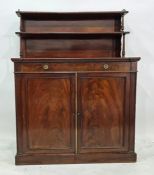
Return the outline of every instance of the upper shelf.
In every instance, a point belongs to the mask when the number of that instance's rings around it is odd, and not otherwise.
[[[117,57],[125,55],[125,36],[121,41],[121,37],[130,32],[125,32],[124,23],[124,15],[129,11],[124,10],[120,11],[115,11],[93,12],[60,12],[62,13],[54,12],[36,12],[18,11],[16,12],[20,19],[20,32],[16,32],[21,38],[21,56],[26,58],[31,57],[41,58],[42,57],[52,58],[65,57],[69,58],[72,57],[90,58],[99,57]]]
[[[123,10],[121,11],[114,11],[94,12],[60,12],[62,13],[56,12],[36,12],[18,11],[16,12],[19,17],[21,17],[20,27],[20,31],[22,32],[41,33],[46,32],[44,33],[57,32],[69,32],[67,33],[76,32],[94,33],[111,32],[119,32],[124,29],[124,20],[123,16],[129,11]]]
[[[50,32],[38,33],[22,32],[17,32],[15,33],[23,38],[67,38],[65,39],[70,38],[101,38],[107,36],[120,36],[131,33],[127,31],[123,31],[125,32],[106,32],[96,33],[92,33],[76,32],[69,32],[71,33],[63,32]]]
[[[95,12],[41,12],[21,11],[20,10],[16,11],[17,15],[20,17],[28,19],[46,19],[84,19],[98,19],[104,17],[121,17],[121,16],[126,14],[129,12],[124,9],[125,10],[119,11],[111,11]]]

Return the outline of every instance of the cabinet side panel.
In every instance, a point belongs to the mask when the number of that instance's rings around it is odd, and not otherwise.
[[[130,138],[129,142],[130,146],[130,151],[133,151],[134,153],[135,141],[135,120],[136,104],[136,85],[137,73],[131,73],[130,80],[131,87],[130,96]]]
[[[15,75],[15,91],[16,107],[16,129],[17,139],[16,137],[17,141],[17,154],[21,154],[23,152],[24,142],[24,129],[23,125],[24,127],[23,110],[23,99],[24,95],[23,86],[23,81],[22,76],[18,75]]]

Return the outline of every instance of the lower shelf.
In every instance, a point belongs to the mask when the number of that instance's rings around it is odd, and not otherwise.
[[[56,155],[46,154],[32,154],[16,155],[16,159],[15,161],[16,165],[29,165],[48,164],[70,164],[89,163],[123,163],[136,162],[137,155],[135,154],[137,153],[99,153],[79,154],[73,155],[75,154],[60,154]]]

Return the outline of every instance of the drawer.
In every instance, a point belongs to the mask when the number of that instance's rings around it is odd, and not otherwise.
[[[78,72],[83,71],[109,71],[126,72],[130,71],[130,67],[131,67],[129,62],[101,62],[93,63],[95,62],[85,63],[52,63],[48,62],[38,63],[35,62],[31,63],[18,63],[15,70],[19,72],[46,72],[63,71],[65,72],[70,71],[74,71]]]

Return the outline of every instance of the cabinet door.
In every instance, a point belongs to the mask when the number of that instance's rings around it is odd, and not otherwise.
[[[91,152],[103,152],[128,151],[128,138],[129,116],[129,94],[130,80],[129,73],[86,73],[78,74],[78,132],[78,153]]]
[[[22,133],[23,131],[23,137],[18,140],[23,143],[23,152],[32,153],[67,153],[74,152],[74,127],[75,123],[73,114],[74,114],[75,99],[74,82],[75,84],[74,74],[63,74],[61,73],[53,74],[31,74],[19,75],[20,79],[22,83],[20,83],[21,89],[24,93],[21,97],[16,97],[21,99],[21,104],[18,104],[18,108],[22,108],[21,116],[18,116],[18,118],[23,116],[23,119],[19,119],[21,120],[20,126],[23,126]]]

